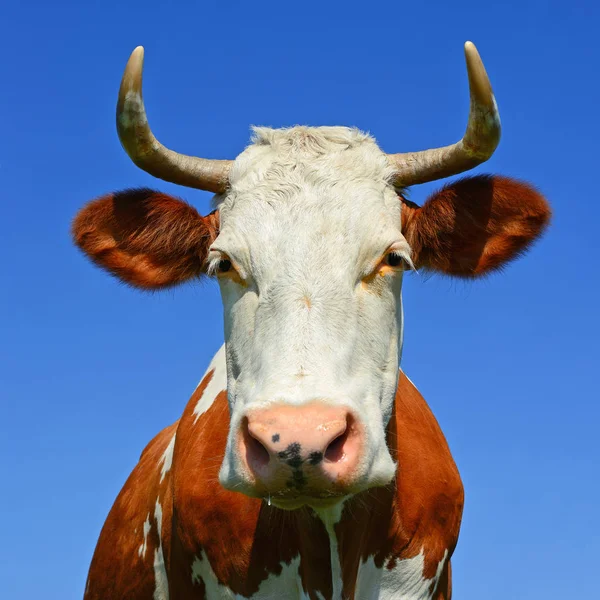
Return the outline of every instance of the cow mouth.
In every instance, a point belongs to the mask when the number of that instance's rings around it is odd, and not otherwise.
[[[347,495],[345,494],[332,494],[326,495],[327,494],[313,495],[305,495],[293,497],[289,496],[267,496],[264,500],[267,506],[272,506],[279,509],[289,511],[299,509],[303,507],[308,507],[316,509],[324,509],[331,508],[343,502]]]

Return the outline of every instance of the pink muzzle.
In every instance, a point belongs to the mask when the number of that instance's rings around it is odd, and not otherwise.
[[[283,496],[326,496],[343,494],[345,488],[352,483],[359,464],[364,440],[363,432],[356,419],[346,408],[330,406],[317,401],[303,406],[275,405],[268,408],[251,411],[242,421],[238,447],[241,458],[253,478],[259,492]]]

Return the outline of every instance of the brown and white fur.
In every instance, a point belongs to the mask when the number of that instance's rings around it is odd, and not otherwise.
[[[192,598],[446,599],[451,595],[450,559],[458,537],[464,495],[460,478],[440,429],[419,392],[400,370],[403,322],[401,291],[404,270],[416,268],[468,279],[486,275],[523,253],[547,225],[551,211],[543,197],[529,185],[499,176],[475,176],[447,185],[419,208],[393,186],[393,167],[371,137],[354,129],[297,127],[285,130],[256,129],[254,142],[233,162],[227,193],[215,196],[215,211],[204,218],[182,201],[151,190],[124,191],[96,199],[79,213],[72,228],[77,245],[96,263],[129,284],[145,289],[166,288],[210,273],[219,280],[225,313],[225,343],[177,423],[164,430],[149,444],[114,505],[101,534],[90,571],[85,598],[185,599]]]

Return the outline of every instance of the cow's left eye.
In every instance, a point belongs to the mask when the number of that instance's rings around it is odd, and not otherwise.
[[[409,254],[401,250],[392,249],[380,258],[376,266],[367,276],[362,279],[363,286],[370,286],[376,282],[378,277],[394,276],[403,270],[409,270],[414,269]]]
[[[404,266],[405,268],[408,266],[406,261],[404,257],[400,254],[395,252],[391,252],[387,254],[383,262],[388,266],[395,268]]]
[[[400,250],[391,250],[384,256],[379,265],[379,270],[381,274],[389,273],[389,272],[401,270],[415,270],[409,254]]]

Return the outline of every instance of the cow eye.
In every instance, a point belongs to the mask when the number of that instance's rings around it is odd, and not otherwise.
[[[393,251],[387,254],[382,262],[382,265],[390,267],[394,269],[414,270],[412,263],[408,257],[402,253]]]
[[[378,277],[394,277],[405,271],[414,269],[410,256],[410,248],[407,243],[397,243],[387,249],[384,254],[380,255],[379,259],[374,268],[364,275],[362,280],[363,286],[369,287],[379,281]]]
[[[223,259],[221,260],[220,260],[217,267],[217,271],[220,273],[226,273],[230,272],[232,268],[232,264],[230,260],[228,259]]]
[[[238,271],[238,268],[227,255],[221,254],[219,259],[213,263],[212,272],[223,279],[231,280],[241,285],[246,285],[246,283]]]
[[[391,267],[396,268],[403,266],[406,266],[406,262],[403,256],[398,253],[390,252],[385,259],[385,264]]]

